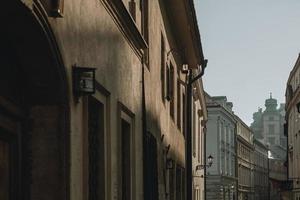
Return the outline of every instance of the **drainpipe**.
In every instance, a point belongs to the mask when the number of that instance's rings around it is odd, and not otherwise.
[[[187,94],[187,104],[186,121],[187,125],[186,132],[185,156],[186,168],[186,200],[192,200],[193,188],[193,180],[192,171],[193,173],[192,164],[192,95],[192,89],[193,83],[203,76],[207,64],[207,60],[204,60],[204,61],[201,66],[202,66],[201,72],[197,76],[193,78],[192,68],[191,70],[190,68],[188,73]]]
[[[204,144],[204,165],[205,167],[206,165],[207,156],[206,153],[207,153],[206,150],[206,140],[207,128],[207,124],[206,126],[207,121],[205,122],[204,133],[204,138],[203,136]],[[206,194],[207,196],[206,189],[206,183],[207,179],[206,172],[207,171],[206,166],[204,169],[204,200],[206,200]]]
[[[142,106],[142,120],[143,142],[143,185],[144,193],[143,191],[144,196],[144,200],[146,200],[150,197],[147,196],[148,184],[148,180],[147,173],[145,165],[147,157],[147,149],[146,151],[147,145],[147,127],[146,109],[145,86],[145,65],[143,62],[142,67]]]
[[[268,200],[272,200],[270,198],[270,188],[271,190],[270,185],[270,168],[269,164],[270,160],[268,155],[267,161],[268,161],[267,165],[268,171]]]

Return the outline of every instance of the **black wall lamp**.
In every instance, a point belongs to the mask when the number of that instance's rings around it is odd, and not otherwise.
[[[52,16],[55,17],[63,17],[64,5],[64,0],[56,0],[52,1],[52,7],[53,5],[52,12]]]
[[[77,66],[73,66],[72,70],[73,80],[73,91],[75,96],[77,97],[94,94],[95,92],[95,68],[81,67]]]
[[[174,169],[174,161],[170,158],[168,158],[166,162],[166,169]]]
[[[298,113],[300,113],[300,103],[299,101],[296,105]]]

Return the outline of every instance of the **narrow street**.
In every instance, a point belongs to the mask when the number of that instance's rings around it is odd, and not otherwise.
[[[238,1],[233,0],[3,0],[3,9],[0,13],[0,131],[0,200],[300,200],[300,56],[299,52],[300,18],[300,2],[293,0]]]

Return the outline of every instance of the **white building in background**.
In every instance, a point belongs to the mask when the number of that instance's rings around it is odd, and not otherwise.
[[[268,149],[272,155],[269,159],[268,172],[269,170],[269,191],[270,199],[275,200],[280,199],[287,196],[287,194],[285,185],[287,185],[287,169],[285,165],[286,161],[287,138],[284,134],[285,114],[285,104],[282,103],[278,106],[277,100],[270,94],[269,98],[265,100],[265,108],[264,112],[261,108],[253,114],[253,122],[251,125],[251,129],[253,130],[255,138],[259,140],[268,147]]]
[[[260,140],[266,145],[268,145],[273,154],[275,154],[283,160],[285,160],[286,156],[286,145],[287,139],[284,133],[284,129],[283,129],[285,121],[285,109],[284,111],[285,104],[281,103],[279,107],[276,99],[272,97],[272,93],[269,99],[265,99],[265,108],[264,112],[260,107],[258,111],[253,114],[253,122],[251,125],[251,129],[253,130],[255,138]]]
[[[254,183],[253,176],[254,178],[253,169],[253,148],[254,150],[253,141],[253,134],[250,128],[237,116],[236,115],[237,125],[237,144],[238,166],[238,199],[240,200],[249,199],[247,200],[253,199],[254,190],[253,189]]]
[[[253,158],[254,176],[254,185],[253,183],[254,191],[254,199],[257,200],[264,200],[268,199],[268,148],[263,143],[258,140],[254,138],[253,142],[254,146]]]
[[[206,97],[208,116],[207,126],[206,147],[206,155],[211,155],[214,157],[214,161],[213,165],[206,170],[206,199],[209,200],[222,200],[220,199],[232,200],[236,199],[237,195],[237,183],[236,160],[237,159],[236,152],[236,121],[235,116],[232,110],[233,104],[227,101],[227,97],[223,96],[210,97],[207,93]]]

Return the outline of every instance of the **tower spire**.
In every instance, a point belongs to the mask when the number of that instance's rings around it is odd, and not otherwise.
[[[272,99],[272,92],[270,92],[270,99]]]

